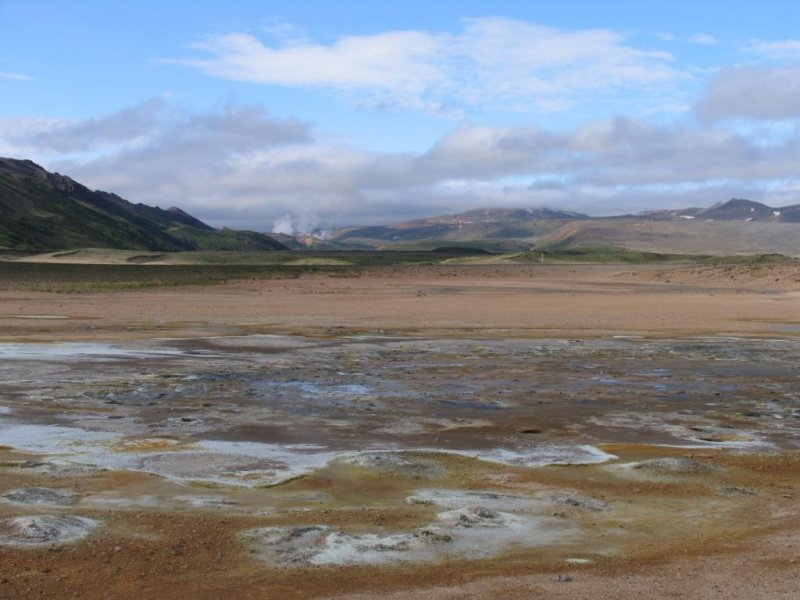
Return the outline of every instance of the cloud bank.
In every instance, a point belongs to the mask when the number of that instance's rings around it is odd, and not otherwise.
[[[133,201],[164,206],[177,205],[214,224],[267,231],[276,225],[285,231],[388,221],[479,206],[531,206],[552,205],[601,214],[688,203],[704,205],[731,196],[770,187],[772,198],[796,192],[800,178],[800,131],[770,142],[712,125],[658,125],[639,119],[620,117],[591,121],[573,129],[551,130],[532,124],[502,127],[463,121],[421,153],[383,153],[362,151],[338,142],[301,120],[272,118],[263,108],[230,104],[205,112],[190,112],[163,99],[155,99],[112,113],[80,121],[37,119],[0,119],[0,149],[4,154],[32,158],[93,187],[113,191]]]

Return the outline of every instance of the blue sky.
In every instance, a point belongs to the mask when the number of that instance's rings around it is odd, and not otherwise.
[[[800,203],[800,2],[770,1],[733,7],[729,2],[583,2],[441,1],[152,2],[0,0],[0,154],[33,160],[94,187],[113,191],[133,201],[183,208],[215,225],[289,231],[356,223],[377,223],[483,206],[552,206],[601,214],[710,203],[742,195],[776,205]]]

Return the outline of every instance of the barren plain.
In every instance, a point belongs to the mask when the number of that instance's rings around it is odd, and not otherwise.
[[[800,585],[800,374],[800,266],[795,262],[758,265],[453,265],[382,267],[240,279],[217,285],[157,287],[139,290],[50,292],[30,283],[0,282],[0,598],[795,598]]]

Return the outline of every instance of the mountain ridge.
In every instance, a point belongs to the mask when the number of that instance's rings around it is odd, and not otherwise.
[[[266,234],[244,231],[217,230],[176,207],[164,209],[143,204],[134,204],[113,193],[90,189],[67,176],[49,172],[32,161],[0,157],[0,247],[21,250],[55,250],[93,247],[155,251],[212,250],[286,250],[285,246]]]
[[[781,207],[774,207],[755,201],[739,198],[733,198],[727,201],[716,203],[709,207],[703,208],[696,207],[672,210],[655,210],[642,212],[635,216],[664,219],[681,218],[727,221],[795,223],[800,223],[800,203]]]
[[[558,247],[595,245],[676,251],[692,247],[707,251],[738,252],[740,247],[755,252],[778,251],[798,256],[800,250],[800,204],[776,207],[738,197],[706,207],[645,211],[635,215],[594,217],[581,213],[544,207],[528,208],[477,208],[458,213],[401,221],[388,225],[356,226],[293,236],[214,228],[177,207],[165,209],[128,201],[113,193],[90,189],[67,176],[50,172],[31,161],[0,157],[0,249],[27,251],[56,251],[88,247],[156,251],[217,250],[224,251],[294,250],[299,251],[409,250],[420,251],[461,247],[501,253]]]
[[[555,244],[585,244],[589,240],[600,245],[607,239],[609,244],[640,244],[645,234],[633,227],[633,223],[675,222],[670,235],[676,240],[681,236],[691,236],[699,227],[687,230],[679,224],[693,221],[729,223],[728,234],[735,229],[735,223],[792,224],[800,223],[800,205],[774,207],[750,200],[734,198],[705,208],[694,207],[682,209],[645,211],[639,214],[592,217],[586,214],[543,207],[535,208],[478,208],[459,213],[397,222],[393,224],[361,227],[346,227],[332,231],[327,239],[332,243],[347,244],[373,249],[431,249],[438,246],[460,244],[502,252],[516,250],[522,247],[543,247]],[[713,228],[706,227],[702,235],[713,234]],[[765,242],[764,248],[773,248],[772,244]]]

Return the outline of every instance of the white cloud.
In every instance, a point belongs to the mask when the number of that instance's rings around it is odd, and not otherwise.
[[[35,79],[30,76],[23,74],[12,72],[0,71],[0,79],[12,80],[21,81],[31,81]]]
[[[309,43],[309,37],[304,29],[286,21],[275,21],[269,25],[263,27],[263,31],[279,40],[285,45],[299,45]]]
[[[715,121],[732,118],[779,120],[800,118],[800,62],[781,66],[751,65],[726,68],[718,72],[709,82],[703,96],[697,104],[696,109],[699,116],[707,121]]]
[[[326,88],[347,93],[362,103],[419,110],[440,111],[456,106],[500,107],[523,110],[553,111],[572,105],[581,93],[604,94],[676,82],[685,76],[672,65],[673,57],[666,53],[638,48],[628,44],[620,34],[606,29],[591,29],[567,32],[522,21],[497,18],[465,19],[463,30],[456,34],[415,31],[391,31],[370,35],[344,36],[327,45],[300,38],[274,46],[267,45],[249,33],[233,33],[210,37],[194,47],[211,57],[167,61],[192,67],[212,76],[248,82],[297,87]]]
[[[705,33],[699,33],[691,36],[690,41],[696,44],[705,45],[715,45],[718,41],[715,36]]]
[[[194,47],[214,55],[213,59],[175,61],[199,69],[207,74],[227,79],[287,86],[308,86],[329,87],[345,91],[372,90],[376,101],[381,98],[394,98],[406,105],[416,104],[427,88],[442,77],[432,59],[438,55],[441,45],[437,39],[420,32],[387,32],[371,36],[357,36],[343,37],[330,46],[299,42],[276,48],[263,45],[254,35],[242,33],[233,33],[209,38]]]
[[[789,39],[787,40],[768,41],[762,40],[752,40],[744,48],[745,52],[761,56],[766,58],[780,60],[800,60],[800,39]]]

